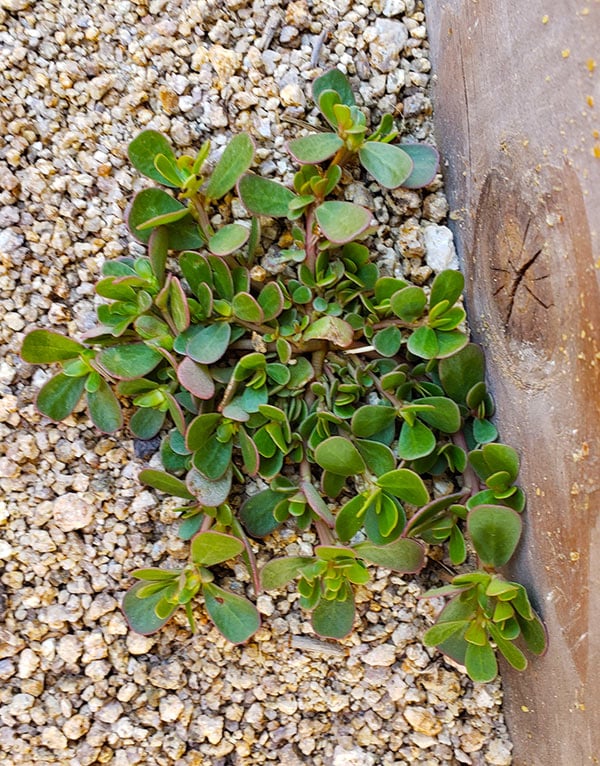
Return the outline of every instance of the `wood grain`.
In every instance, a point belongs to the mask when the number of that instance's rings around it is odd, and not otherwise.
[[[549,629],[550,647],[546,657],[533,661],[526,674],[503,670],[506,715],[515,747],[514,766],[583,766],[600,762],[600,699],[596,687],[600,657],[600,173],[600,68],[600,6],[600,2],[577,3],[572,0],[475,2],[471,0],[425,0],[435,77],[434,112],[437,139],[446,163],[445,173],[454,229],[467,280],[469,317],[476,339],[485,346],[490,383],[498,406],[497,422],[503,440],[517,448],[522,458],[521,482],[528,495],[525,535],[510,573],[526,582]]]

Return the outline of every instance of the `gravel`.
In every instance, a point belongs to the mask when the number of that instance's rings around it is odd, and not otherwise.
[[[50,371],[24,364],[17,353],[26,332],[40,326],[77,336],[94,324],[94,285],[104,260],[135,251],[122,220],[128,199],[145,184],[127,164],[126,145],[143,127],[165,131],[181,151],[210,137],[216,157],[232,130],[249,130],[257,140],[257,172],[289,180],[291,172],[284,143],[299,130],[289,119],[313,120],[307,84],[324,69],[336,65],[349,73],[374,122],[383,111],[394,111],[411,139],[431,141],[428,46],[422,6],[417,0],[309,1],[121,0],[91,6],[81,0],[0,0],[0,293],[0,572],[0,752],[3,764],[73,764],[217,766],[273,763],[350,766],[463,764],[509,766],[512,749],[501,714],[501,684],[475,685],[418,641],[442,604],[419,601],[422,583],[377,571],[372,584],[358,593],[360,625],[352,636],[336,646],[317,640],[292,591],[263,595],[258,602],[266,623],[246,646],[231,646],[203,619],[194,637],[179,617],[157,636],[143,637],[129,633],[118,604],[135,566],[179,563],[187,549],[176,537],[172,507],[138,485],[136,477],[143,464],[127,435],[99,436],[81,409],[57,425],[36,413],[34,398]],[[448,208],[439,178],[426,192],[399,190],[383,195],[371,183],[356,180],[350,194],[373,205],[380,230],[371,244],[381,265],[420,284],[455,258],[444,224]],[[271,544],[292,553],[314,542],[309,533],[298,539],[286,529]]]

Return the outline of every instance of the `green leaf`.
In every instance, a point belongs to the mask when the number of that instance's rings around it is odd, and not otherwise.
[[[349,476],[363,473],[366,468],[364,461],[357,449],[348,439],[340,436],[332,436],[319,444],[315,450],[315,460],[323,469],[331,473],[341,476]]]
[[[189,425],[186,435],[186,445],[188,449],[192,451],[201,450],[205,448],[207,443],[214,433],[224,418],[221,413],[215,413],[204,413],[197,416]]]
[[[328,159],[334,155],[338,149],[344,146],[343,140],[333,133],[314,133],[306,136],[289,141],[288,148],[293,157],[301,164],[307,164],[316,165]]]
[[[265,590],[274,590],[282,588],[297,577],[300,573],[302,568],[313,562],[314,558],[299,557],[288,557],[273,559],[266,563],[261,572],[261,581],[262,585]]]
[[[406,322],[412,322],[422,316],[426,306],[427,300],[423,289],[415,286],[408,286],[394,293],[390,299],[390,305],[395,315]]]
[[[344,601],[333,600],[329,601],[322,598],[312,614],[311,622],[313,628],[317,634],[323,637],[330,638],[341,639],[348,635],[352,629],[355,615],[355,610],[354,597],[348,585],[347,588],[348,594]]]
[[[39,391],[36,403],[38,409],[44,415],[55,421],[59,421],[70,415],[82,396],[86,380],[86,376],[73,378],[60,373],[48,380]]]
[[[336,201],[325,201],[315,209],[315,217],[325,237],[330,241],[336,244],[342,244],[352,241],[368,228],[371,222],[372,214],[368,209],[350,202]]]
[[[219,199],[234,187],[239,178],[247,171],[252,162],[254,154],[254,145],[249,135],[245,133],[240,133],[232,138],[214,168],[209,182],[206,188],[205,193],[208,199],[213,200]]]
[[[77,358],[86,349],[81,344],[69,338],[54,332],[40,329],[31,331],[24,339],[21,350],[21,356],[26,363],[45,364]]]
[[[254,297],[249,292],[239,292],[233,297],[232,306],[235,316],[243,321],[254,323],[260,323],[264,321],[264,314],[260,305]]]
[[[155,368],[163,358],[161,354],[144,343],[134,343],[114,346],[102,350],[97,356],[97,360],[110,375],[123,380],[131,380],[144,376]]]
[[[239,427],[238,434],[238,439],[241,452],[243,465],[246,472],[251,476],[255,476],[257,473],[259,468],[260,458],[257,448],[254,442],[243,427]]]
[[[233,222],[222,227],[209,239],[208,246],[211,253],[218,256],[226,256],[238,250],[245,244],[249,237],[250,231],[247,227]]]
[[[371,502],[371,498],[363,494],[359,494],[344,504],[336,515],[335,526],[338,537],[343,542],[347,542],[360,530],[363,525],[364,519],[364,512]]]
[[[366,464],[369,471],[376,476],[379,476],[393,470],[396,464],[396,459],[391,449],[386,445],[376,441],[361,439],[357,439],[355,443]]]
[[[170,581],[180,575],[183,570],[166,570],[158,568],[142,568],[131,571],[131,575],[137,579],[151,582]]]
[[[351,106],[355,106],[355,98],[349,81],[345,74],[338,69],[334,68],[321,75],[313,81],[312,92],[314,102],[318,104],[322,93],[327,90],[333,91],[339,95],[341,103]]]
[[[162,175],[165,180],[163,183],[168,182],[166,185],[176,188],[185,185],[186,175],[181,173],[176,160],[175,157],[168,157],[163,154],[157,154],[154,159],[154,165],[157,171]]]
[[[359,437],[367,438],[376,434],[383,430],[396,420],[396,411],[393,407],[378,405],[365,405],[356,410],[352,417],[351,424],[352,433]]]
[[[403,185],[410,176],[413,170],[413,159],[399,146],[395,146],[385,143],[366,141],[358,151],[361,164],[384,188],[393,189]]]
[[[429,502],[429,493],[423,481],[419,475],[412,470],[401,468],[389,472],[378,477],[376,484],[383,489],[404,501],[416,506],[422,506]]]
[[[439,378],[445,391],[455,402],[465,403],[468,392],[477,384],[484,381],[485,373],[485,360],[483,350],[476,344],[470,343],[453,355],[440,360],[438,367]]]
[[[385,545],[377,545],[371,542],[363,542],[354,546],[357,555],[378,566],[382,566],[401,573],[415,573],[421,570],[425,562],[425,551],[423,545],[415,540],[401,537],[392,542]]]
[[[141,232],[161,226],[165,226],[169,224],[174,223],[189,215],[188,207],[182,206],[179,209],[159,214],[151,218],[145,220],[137,225],[136,231]]]
[[[317,102],[318,107],[322,114],[332,127],[337,128],[338,124],[338,120],[333,107],[341,103],[340,96],[334,90],[326,90],[321,93]]]
[[[213,364],[223,357],[228,349],[231,336],[231,326],[226,322],[216,322],[214,324],[199,328],[194,328],[194,331],[187,344],[186,348],[186,352],[193,360],[202,364]]]
[[[481,505],[471,510],[467,518],[467,529],[478,556],[484,565],[499,568],[508,562],[514,553],[520,538],[522,529],[522,521],[517,512],[507,507],[494,505]]]
[[[268,322],[278,316],[283,309],[284,303],[284,299],[282,291],[279,285],[275,282],[268,282],[262,289],[258,297],[258,302],[263,311],[264,321]]]
[[[190,550],[192,562],[199,566],[210,567],[236,557],[244,551],[244,543],[239,539],[230,535],[214,531],[207,531],[198,533],[192,540]]]
[[[354,339],[354,331],[351,325],[338,317],[328,316],[324,316],[311,323],[304,333],[303,340],[306,341],[318,339],[327,340],[341,348],[348,348],[352,343]]]
[[[242,643],[251,637],[258,629],[260,625],[260,616],[255,606],[245,598],[231,593],[217,586],[213,583],[205,583],[203,587],[206,608],[208,613],[218,630],[230,641],[235,644]]]
[[[164,227],[159,226],[154,229],[151,234],[148,243],[148,254],[151,264],[153,272],[161,288],[165,284],[165,268],[168,255],[168,247],[169,241],[168,230]]]
[[[217,480],[209,480],[193,467],[187,474],[186,483],[188,489],[196,500],[202,505],[209,507],[217,507],[226,501],[231,490],[232,474],[231,468],[227,470],[225,474]]]
[[[407,153],[413,162],[413,169],[407,178],[403,181],[402,187],[412,189],[421,188],[430,184],[434,179],[438,169],[439,163],[439,154],[435,148],[426,144],[413,144],[403,143],[398,146],[406,153]]]
[[[164,592],[160,590],[144,598],[138,598],[138,592],[148,585],[142,581],[132,586],[125,595],[122,602],[122,608],[128,623],[132,630],[143,635],[149,635],[156,632],[166,624],[180,605],[174,604],[168,613],[162,617],[157,616],[155,610],[158,604],[163,600]]]
[[[455,523],[452,527],[449,540],[448,547],[450,559],[453,565],[457,566],[461,564],[466,560],[467,550],[464,537],[458,526]]]
[[[450,638],[467,627],[470,622],[467,620],[459,620],[455,621],[447,621],[436,624],[425,633],[422,638],[423,642],[426,646],[437,646]]]
[[[438,352],[435,358],[442,359],[448,357],[465,347],[468,342],[468,337],[464,333],[457,330],[447,331],[435,330],[438,343]]]
[[[87,404],[91,420],[99,430],[105,433],[113,433],[122,427],[123,423],[122,411],[117,398],[110,387],[104,379],[100,378],[98,388],[94,391],[88,391],[87,396]]]
[[[148,242],[151,232],[147,229],[140,229],[146,222],[156,220],[163,216],[174,214],[182,217],[189,212],[188,208],[164,190],[155,188],[151,188],[140,191],[136,194],[131,205],[128,216],[128,224],[134,236],[144,242]],[[160,222],[152,225],[159,226]]]
[[[166,159],[176,163],[176,159],[171,145],[165,136],[154,130],[146,130],[141,133],[129,144],[128,155],[131,162],[137,170],[147,177],[164,185],[174,187],[180,186],[169,181],[155,166],[155,160],[158,155],[163,155]]]
[[[475,682],[484,683],[491,682],[496,676],[498,672],[498,668],[494,650],[489,643],[480,646],[472,643],[468,643],[465,655],[465,664],[469,677]]]
[[[542,623],[536,615],[532,620],[527,620],[517,613],[516,618],[520,627],[522,637],[529,651],[538,656],[545,654],[547,646],[547,637],[545,629]]]
[[[435,331],[428,326],[424,325],[412,332],[407,341],[407,348],[414,355],[424,359],[433,359],[437,357],[439,353],[439,348],[438,337]]]
[[[177,369],[177,378],[181,384],[193,395],[202,400],[210,400],[213,396],[215,392],[215,385],[207,367],[197,363],[189,357],[185,357]]]
[[[214,434],[199,450],[194,453],[192,460],[193,464],[207,479],[214,480],[220,479],[230,467],[231,463],[233,447],[233,439],[223,442],[219,439],[218,434]]]
[[[397,453],[400,459],[408,460],[412,460],[429,455],[435,449],[436,443],[436,438],[432,431],[417,419],[412,427],[408,422],[404,422],[401,428],[398,444]]]
[[[508,662],[513,667],[517,670],[522,671],[526,669],[528,664],[527,660],[523,653],[512,642],[505,639],[502,635],[501,631],[493,624],[489,624],[488,629],[498,649]]]
[[[449,307],[453,306],[462,294],[464,287],[464,278],[461,272],[456,270],[444,270],[437,275],[432,284],[430,296],[430,306],[433,307],[444,300],[448,301]]]
[[[145,469],[140,472],[138,479],[144,484],[167,494],[193,501],[194,497],[190,492],[183,481],[165,472],[152,469]]]
[[[279,525],[273,514],[274,509],[282,499],[282,495],[269,489],[261,491],[245,500],[240,509],[239,514],[239,518],[247,532],[254,537],[264,537],[273,532]]]
[[[166,415],[165,412],[155,409],[140,407],[132,416],[129,422],[129,429],[136,438],[145,440],[152,439],[160,430],[164,423]]]
[[[423,397],[415,401],[419,405],[424,405],[431,406],[432,410],[423,410],[418,412],[418,417],[425,422],[444,433],[451,434],[455,433],[461,428],[461,416],[460,411],[456,403],[450,399],[443,397],[431,396],[433,397]]]
[[[402,340],[402,335],[400,329],[391,325],[380,331],[375,334],[372,341],[373,345],[379,354],[385,357],[392,357],[396,355],[400,348]]]
[[[240,179],[238,186],[239,195],[249,212],[255,215],[262,215],[274,217],[287,217],[290,203],[295,200],[297,195],[282,184],[275,181],[252,174],[247,174]]]

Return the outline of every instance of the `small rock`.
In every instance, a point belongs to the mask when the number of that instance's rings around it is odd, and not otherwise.
[[[410,725],[416,732],[430,736],[435,736],[440,732],[443,726],[442,722],[431,712],[425,708],[414,706],[406,708],[403,713],[404,717]]]
[[[18,674],[19,678],[24,679],[30,678],[39,666],[40,662],[39,658],[30,648],[25,648],[20,655],[18,667]]]
[[[68,741],[65,735],[55,726],[47,726],[42,729],[41,736],[41,741],[44,746],[49,748],[49,749],[62,751],[67,747]]]
[[[169,723],[176,721],[180,716],[184,708],[183,702],[176,695],[169,695],[162,698],[159,703],[159,713],[162,721]]]
[[[214,717],[206,715],[198,715],[189,727],[190,737],[199,741],[207,740],[211,744],[216,745],[221,741],[223,733],[224,719],[220,717]]]
[[[425,258],[428,266],[438,273],[447,269],[452,269],[457,270],[459,266],[453,239],[452,233],[448,227],[433,224],[424,228],[424,239],[426,254]]]
[[[511,749],[506,743],[500,740],[492,740],[485,754],[485,762],[494,766],[509,766],[513,763]]]
[[[93,520],[94,508],[83,500],[80,496],[74,493],[68,493],[58,498],[54,501],[53,512],[54,522],[61,531],[66,532],[86,527]]]
[[[355,747],[348,750],[339,745],[335,747],[332,766],[374,766],[375,762],[374,756],[359,747]]]
[[[395,647],[390,644],[383,644],[366,653],[363,658],[365,664],[376,667],[383,667],[393,665],[396,659]]]
[[[366,30],[364,37],[369,43],[369,48],[371,56],[371,64],[381,72],[387,73],[395,69],[398,65],[401,53],[408,40],[409,35],[407,29],[402,22],[382,18],[378,18],[374,25]]]
[[[66,721],[63,727],[63,732],[66,737],[71,740],[75,740],[80,738],[90,729],[90,720],[83,715],[77,713]]]

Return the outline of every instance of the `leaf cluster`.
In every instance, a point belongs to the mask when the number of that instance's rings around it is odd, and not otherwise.
[[[146,248],[146,255],[106,262],[98,286],[98,327],[81,342],[44,330],[34,330],[25,339],[21,353],[26,362],[62,366],[38,393],[39,411],[55,421],[69,416],[84,397],[92,422],[109,434],[123,427],[122,403],[127,403],[129,430],[140,440],[162,434],[160,453],[164,470],[145,469],[139,476],[144,484],[181,500],[179,536],[190,541],[190,560],[182,569],[136,569],[137,582],[126,594],[122,606],[132,628],[144,634],[159,630],[182,606],[194,630],[194,604],[201,602],[217,628],[234,643],[248,639],[260,625],[253,602],[216,584],[225,563],[239,557],[250,572],[255,593],[295,582],[302,607],[310,611],[313,628],[324,637],[342,638],[355,622],[355,590],[370,580],[369,566],[383,566],[401,573],[417,573],[425,564],[429,545],[446,545],[453,566],[464,564],[470,544],[480,563],[476,573],[456,576],[448,593],[454,596],[425,640],[465,663],[471,676],[479,681],[495,673],[495,646],[517,667],[525,665],[513,641],[521,637],[534,653],[543,650],[543,632],[521,585],[505,583],[495,570],[508,562],[519,543],[525,498],[516,484],[520,463],[514,449],[498,443],[481,348],[469,342],[461,303],[464,279],[458,271],[443,271],[425,288],[381,272],[366,243],[372,212],[344,199],[344,166],[357,160],[384,188],[427,186],[437,171],[438,155],[432,147],[394,142],[398,134],[389,114],[371,134],[344,75],[335,69],[314,81],[313,96],[330,130],[293,139],[288,148],[300,165],[291,188],[249,172],[255,155],[252,139],[243,133],[232,138],[214,163],[208,141],[195,156],[177,156],[167,139],[156,131],[144,131],[128,147],[134,167],[162,188],[148,188],[135,195],[127,215],[131,232]],[[284,523],[315,530],[319,539],[312,556],[275,558],[258,571],[253,540],[273,533]],[[288,219],[288,244],[279,250],[280,267],[271,275],[255,263],[261,247],[261,221],[266,216]],[[249,478],[261,480],[266,488],[240,502],[240,490]],[[442,497],[433,492],[435,478],[450,478],[455,489]],[[230,205],[237,194],[248,216],[235,222]]]

